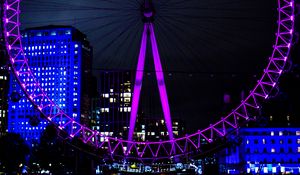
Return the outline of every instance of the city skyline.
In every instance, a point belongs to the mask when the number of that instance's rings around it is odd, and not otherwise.
[[[55,126],[51,132],[51,124],[41,137],[41,144],[36,144],[35,152],[23,154],[34,155],[46,147],[50,150],[61,152],[62,159],[57,162],[63,165],[64,157],[73,156],[76,165],[69,170],[77,172],[78,165],[86,159],[84,167],[93,174],[109,172],[168,173],[192,171],[196,174],[213,173],[237,174],[242,172],[253,173],[300,173],[297,167],[300,159],[300,132],[298,115],[300,115],[298,105],[300,95],[299,90],[299,35],[298,31],[299,23],[295,23],[295,13],[294,8],[299,6],[292,0],[278,0],[278,29],[273,38],[262,38],[271,28],[275,30],[275,16],[267,15],[267,11],[254,13],[245,16],[241,14],[251,9],[260,8],[269,3],[253,6],[257,2],[244,2],[238,1],[233,4],[224,0],[220,0],[211,10],[219,9],[221,4],[225,7],[208,20],[219,20],[218,15],[223,14],[220,21],[246,19],[245,23],[224,23],[223,37],[212,40],[223,44],[225,52],[213,54],[216,59],[218,54],[222,55],[214,68],[200,69],[199,64],[192,64],[191,55],[186,55],[187,61],[180,65],[176,60],[180,55],[173,57],[175,62],[166,61],[173,56],[162,58],[164,68],[169,63],[175,65],[176,69],[157,69],[157,63],[155,59],[168,53],[166,43],[168,35],[160,31],[167,29],[160,23],[164,15],[175,13],[166,9],[173,6],[185,18],[187,23],[194,21],[200,26],[201,14],[207,14],[205,6],[211,4],[192,0],[184,4],[180,10],[176,5],[184,3],[180,0],[176,2],[148,0],[144,2],[123,3],[119,8],[126,12],[130,6],[142,13],[141,21],[146,25],[143,37],[150,36],[152,44],[158,38],[159,54],[154,46],[152,54],[139,37],[139,32],[135,32],[135,37],[141,44],[140,55],[145,51],[147,65],[144,71],[138,67],[133,74],[126,74],[132,69],[117,69],[124,64],[118,62],[118,56],[122,55],[123,59],[129,58],[132,51],[128,46],[128,55],[122,53],[121,46],[117,40],[104,44],[112,37],[109,32],[93,50],[87,36],[71,25],[59,25],[60,19],[56,25],[43,25],[25,29],[20,36],[19,13],[19,0],[5,3],[3,26],[5,42],[12,74],[7,78],[2,75],[3,80],[9,80],[11,85],[8,94],[8,118],[2,115],[1,130],[8,119],[8,132],[0,138],[1,144],[8,137],[13,136],[22,147],[22,141],[12,134],[19,133],[28,142],[28,138],[39,139],[38,130],[45,130],[46,120]],[[68,0],[61,2],[50,2],[39,3],[29,2],[23,7],[36,6],[38,12],[45,5],[49,6],[47,13],[60,9],[63,13],[57,14],[64,16],[64,12],[91,11],[97,10],[114,11],[115,1],[105,1],[102,7],[91,6],[92,0],[85,5],[79,0],[62,10],[63,6],[68,4]],[[184,36],[195,43],[191,48],[185,41],[181,47],[174,42],[174,54],[196,50],[204,53],[198,42],[199,37],[188,38],[199,34],[191,32],[186,34],[180,34],[177,39]],[[172,118],[164,116],[166,112],[159,102],[162,95],[160,86],[165,84],[163,78],[166,82]],[[247,43],[240,34],[251,31],[245,26],[266,21],[266,27],[256,26],[261,30],[251,33],[259,37]],[[239,40],[251,45],[250,53],[243,50],[243,45],[233,54],[230,50]],[[262,58],[251,55],[258,52],[266,58],[265,53],[272,53],[264,70]],[[141,91],[141,104],[138,108],[132,107],[139,101],[134,98],[136,87]],[[241,28],[240,33],[233,29],[238,40],[227,32],[227,25]],[[125,39],[122,31],[117,39],[130,41],[130,31]],[[273,43],[273,49],[257,48],[267,43]],[[93,56],[102,46],[106,48],[101,55]],[[99,60],[103,61],[104,69],[96,67]],[[66,143],[72,145],[70,150],[61,149]],[[131,127],[133,119],[132,115],[137,118],[135,127]],[[104,54],[110,54],[113,59],[105,60]],[[244,57],[238,60],[231,58],[240,54]],[[275,4],[269,5],[269,10],[275,10]],[[211,66],[214,61],[207,56],[208,62]],[[162,79],[155,81],[155,76],[162,75]],[[107,31],[118,32],[108,26]],[[144,80],[138,78],[141,73],[145,76]],[[237,13],[230,11],[235,8],[240,9]],[[113,62],[116,67],[112,69],[109,62]],[[53,162],[45,166],[50,170]],[[131,46],[139,45],[131,40]],[[186,62],[198,68],[186,66]],[[226,44],[228,35],[232,40]],[[73,102],[70,108],[66,101]],[[133,135],[127,137],[127,130]],[[91,154],[97,157],[89,159]],[[232,16],[240,14],[241,18]],[[264,42],[257,43],[258,38]],[[12,78],[13,73],[18,82]],[[27,167],[21,163],[19,167]],[[130,65],[133,61],[126,60]],[[175,17],[169,17],[171,22]],[[202,10],[196,13],[195,9]],[[154,61],[150,61],[153,55]],[[201,56],[197,61],[201,62]],[[144,87],[140,89],[142,82]],[[151,70],[154,65],[155,71]],[[22,94],[21,88],[26,95]],[[37,162],[26,163],[37,164]]]
[[[180,117],[188,117],[188,125],[194,130],[201,129],[218,120],[218,115],[226,115],[222,109],[224,92],[234,97],[234,104],[238,104],[241,99],[236,96],[243,91],[247,93],[253,87],[257,77],[262,74],[261,69],[266,65],[267,59],[271,54],[272,46],[275,38],[276,26],[276,3],[269,1],[260,2],[254,1],[239,1],[232,3],[222,0],[214,3],[191,0],[184,3],[180,0],[175,1],[154,1],[155,14],[154,19],[155,33],[162,62],[169,97],[171,116]],[[87,34],[94,48],[94,61],[93,68],[115,71],[119,70],[132,71],[136,68],[143,26],[140,3],[143,1],[130,2],[122,1],[100,1],[90,0],[84,2],[80,0],[70,2],[69,0],[62,1],[50,0],[52,1],[41,3],[26,1],[21,2],[21,9],[24,8],[21,18],[23,22],[22,27],[27,27],[51,24],[52,23],[73,25]],[[145,72],[150,75],[145,77],[144,83],[145,85],[141,95],[145,98],[143,110],[152,115],[156,115],[162,112],[159,102],[158,90],[156,90],[154,67],[151,52],[146,52]],[[50,17],[43,21],[44,16]],[[152,93],[154,97],[146,95]],[[151,100],[154,105],[148,104]],[[150,105],[153,110],[149,112]],[[149,44],[147,50],[151,49]],[[40,15],[32,15],[38,13]]]

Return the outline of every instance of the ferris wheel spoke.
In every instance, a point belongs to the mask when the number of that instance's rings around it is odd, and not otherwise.
[[[134,25],[134,20],[130,20],[132,21],[127,21],[130,23],[128,24],[124,27],[124,25],[122,24],[117,26],[110,31],[103,34],[96,38],[94,39],[98,40],[100,37],[102,40],[114,33],[119,29],[121,28],[119,27],[123,27],[123,30],[119,31],[117,35],[113,38],[115,39],[110,40],[110,42],[108,42],[105,46],[101,48],[101,50],[97,51],[101,54],[103,54],[107,48],[108,48],[118,40],[118,38],[122,36],[127,30],[128,32],[128,28],[130,28],[130,26]]]
[[[165,33],[165,35],[161,35],[161,40],[167,41],[173,43],[181,43],[179,44],[174,44],[175,48],[176,48],[175,50],[179,51],[180,52],[182,56],[180,57],[183,59],[179,60],[175,60],[179,63],[182,64],[182,61],[185,65],[189,65],[191,66],[195,65],[188,62],[189,59],[186,59],[189,57],[185,50],[182,48],[182,44],[183,45],[188,48],[189,45],[184,45],[187,44],[179,40],[178,35],[174,35],[177,37],[171,36],[169,36],[168,31],[173,30],[174,30],[174,28],[165,26],[166,25],[159,25],[160,24],[161,24],[160,20],[157,20],[158,24],[158,27],[160,27],[160,31],[161,29],[162,33]],[[201,64],[201,66],[205,66],[205,64]],[[194,54],[194,52],[189,53],[192,54]],[[174,49],[174,48],[168,48],[170,49]],[[196,68],[195,66],[194,71]],[[166,45],[168,45],[167,43]],[[173,61],[175,61],[174,59]],[[190,49],[189,50],[190,52]]]

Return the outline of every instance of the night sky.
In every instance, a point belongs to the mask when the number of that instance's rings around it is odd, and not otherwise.
[[[261,75],[263,67],[267,64],[268,58],[271,54],[276,32],[277,5],[275,0],[211,0],[207,1],[195,0],[153,0],[155,11],[155,32],[165,74],[172,116],[185,119],[190,130],[194,130],[206,127],[210,123],[215,121],[228,110],[229,106],[223,106],[223,93],[231,95],[233,106],[240,101],[240,94],[243,89],[247,93],[254,86],[255,76]],[[142,0],[24,0],[21,5],[22,13],[22,28],[54,24],[74,26],[86,34],[94,49],[94,69],[105,70],[132,70],[136,69],[137,60],[143,26],[141,11]],[[151,51],[149,46],[146,59],[146,75],[142,92],[141,109],[147,116],[162,117],[156,85]]]

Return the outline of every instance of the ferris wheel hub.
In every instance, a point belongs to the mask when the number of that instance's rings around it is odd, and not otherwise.
[[[142,18],[143,22],[152,22],[154,21],[154,17],[155,11],[154,7],[152,3],[152,1],[148,0],[150,1],[145,1],[141,8]]]

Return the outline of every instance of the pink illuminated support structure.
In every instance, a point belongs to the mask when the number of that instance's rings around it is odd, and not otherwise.
[[[217,122],[206,128],[180,138],[172,138],[168,140],[150,142],[139,142],[132,140],[132,136],[126,140],[122,139],[100,134],[98,131],[94,131],[75,121],[72,116],[68,116],[63,110],[48,97],[40,83],[34,75],[29,65],[22,46],[20,30],[20,0],[4,0],[3,9],[3,32],[5,40],[7,51],[9,55],[10,65],[17,80],[27,97],[48,121],[55,125],[61,130],[68,132],[69,137],[79,136],[84,143],[92,145],[102,150],[113,158],[117,157],[142,160],[147,159],[155,160],[165,158],[169,158],[184,155],[188,155],[197,151],[201,151],[201,145],[203,140],[210,143],[222,137],[226,137],[230,132],[239,128],[241,124],[255,119],[255,116],[260,107],[261,102],[267,99],[272,91],[277,86],[277,82],[284,70],[292,44],[294,29],[294,0],[278,0],[278,28],[276,34],[276,40],[273,46],[273,51],[263,72],[261,77],[245,99],[227,115],[223,117]],[[147,34],[147,29],[150,33],[150,36],[154,58],[156,72],[162,72],[156,74],[159,86],[164,115],[166,119],[171,119],[163,77],[160,61],[154,34],[152,22],[147,22],[144,28],[139,59],[138,70],[144,66],[145,53]],[[138,71],[136,77],[135,91],[133,109],[135,111],[132,115],[131,121],[134,121],[137,113],[139,96],[142,85],[143,71]],[[152,17],[152,12],[144,14],[146,18]],[[173,129],[168,127],[169,135]],[[27,88],[33,84],[34,88]],[[65,128],[73,128],[67,130]],[[31,91],[28,89],[35,89]]]
[[[147,38],[149,34],[150,36],[153,56],[157,82],[160,96],[161,103],[168,132],[170,141],[174,139],[173,135],[171,115],[170,110],[167,93],[162,66],[161,63],[159,53],[155,36],[154,31],[153,24],[152,22],[148,22],[144,24],[144,28],[141,45],[136,74],[136,79],[135,81],[133,95],[131,111],[130,122],[128,138],[129,141],[132,141],[134,132],[138,109],[139,99],[142,86],[144,68],[146,48]],[[150,17],[152,16],[148,16],[146,17]]]

